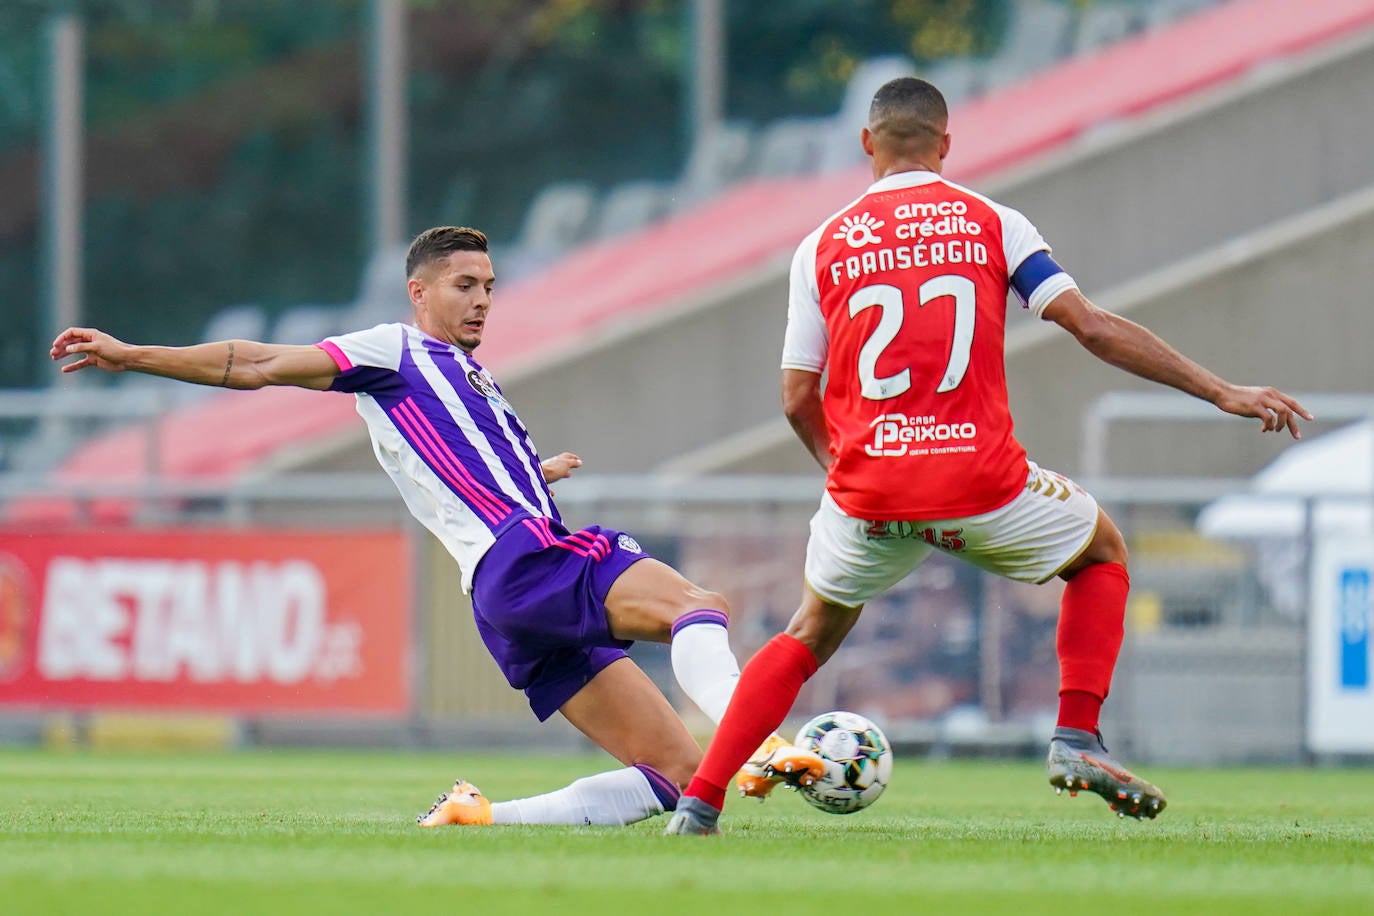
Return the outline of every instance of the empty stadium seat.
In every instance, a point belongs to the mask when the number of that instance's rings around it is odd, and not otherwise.
[[[377,324],[406,319],[412,313],[405,287],[405,264],[408,246],[400,245],[374,252],[368,261],[362,276],[359,290],[354,302],[341,321],[344,326],[351,329],[371,327]]]
[[[519,247],[536,256],[552,256],[567,250],[583,240],[596,206],[596,190],[589,182],[559,181],[544,186],[535,196],[528,209],[518,243]]]
[[[651,224],[671,213],[673,202],[673,192],[670,187],[658,182],[642,180],[627,182],[615,185],[604,196],[593,234],[598,239],[611,238]]]
[[[870,59],[859,65],[847,84],[843,103],[833,122],[835,126],[826,136],[821,155],[821,171],[839,170],[861,162],[864,157],[858,140],[856,125],[867,123],[868,111],[875,93],[885,83],[895,78],[916,75],[913,62],[905,57],[888,56]]]
[[[1080,54],[1089,53],[1124,39],[1141,28],[1143,23],[1139,8],[1123,2],[1106,2],[1094,4],[1080,13],[1073,40],[1074,52]]]
[[[1151,28],[1160,28],[1187,16],[1217,5],[1221,0],[1154,0],[1143,11],[1145,24]]]
[[[711,126],[695,139],[682,174],[675,186],[674,210],[684,209],[716,194],[741,177],[749,164],[753,137],[751,129],[747,125],[735,123],[719,123]]]
[[[326,337],[344,330],[346,311],[336,306],[318,305],[298,305],[280,315],[274,325],[270,342],[280,344],[312,344]]]
[[[201,334],[201,341],[206,342],[235,339],[260,340],[264,338],[267,326],[267,316],[260,306],[253,304],[237,304],[221,308],[208,320]]]
[[[985,76],[983,63],[969,57],[956,57],[942,60],[931,66],[922,76],[941,90],[948,104],[952,107],[978,95],[981,91]]]
[[[760,177],[778,177],[812,173],[819,170],[826,137],[837,128],[832,118],[785,118],[773,122],[761,131],[751,173]]]
[[[1012,84],[1047,67],[1065,56],[1069,49],[1074,23],[1073,13],[1067,5],[1049,0],[1021,0],[1014,7],[1014,15],[1007,29],[1007,39],[994,57],[988,62],[985,88],[992,89]]]
[[[557,259],[560,253],[548,250],[540,251],[517,244],[489,243],[489,253],[498,284],[504,286],[514,281],[538,272]]]

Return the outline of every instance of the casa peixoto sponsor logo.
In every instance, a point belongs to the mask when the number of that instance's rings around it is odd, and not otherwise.
[[[294,685],[307,681],[330,682],[362,676],[360,623],[329,621],[324,576],[315,565],[305,560],[265,561],[222,561],[107,558],[56,557],[47,565],[35,667],[44,680],[70,680],[221,683]]]
[[[976,451],[977,426],[971,422],[940,423],[935,416],[914,417],[896,413],[881,415],[870,423],[873,440],[865,445],[865,452],[872,457],[895,457]]]
[[[12,557],[0,555],[0,682],[14,679],[26,668],[33,617],[31,584],[25,567]]]

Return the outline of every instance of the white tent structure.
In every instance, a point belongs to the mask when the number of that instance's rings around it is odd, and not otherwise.
[[[1253,478],[1253,492],[1222,497],[1205,507],[1197,518],[1198,531],[1209,537],[1225,539],[1277,539],[1300,538],[1306,529],[1309,500],[1313,511],[1312,530],[1315,535],[1374,532],[1374,514],[1371,510],[1371,496],[1374,492],[1374,420],[1366,420],[1294,445]]]
[[[1206,506],[1197,517],[1197,529],[1211,538],[1250,542],[1255,546],[1259,577],[1277,611],[1297,619],[1307,614],[1308,590],[1306,571],[1309,545],[1305,538],[1310,518],[1312,538],[1369,536],[1374,530],[1374,420],[1364,420],[1293,446],[1253,478],[1253,492],[1222,497]]]

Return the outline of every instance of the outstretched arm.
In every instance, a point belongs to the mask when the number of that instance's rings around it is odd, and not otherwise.
[[[783,411],[797,436],[823,469],[828,469],[833,459],[830,450],[830,438],[824,415],[821,391],[821,374],[809,371],[789,368],[783,370],[782,381]]]
[[[1103,361],[1143,378],[1167,385],[1212,403],[1225,412],[1240,416],[1262,419],[1262,431],[1288,430],[1295,439],[1302,438],[1297,419],[1313,420],[1313,416],[1294,399],[1272,387],[1233,385],[1182,355],[1149,330],[1126,319],[1096,307],[1075,288],[1060,294],[1046,306],[1043,316],[1068,330],[1087,349]]]
[[[273,385],[294,386],[319,390],[327,389],[340,370],[332,358],[318,347],[267,344],[255,341],[237,340],[208,343],[185,347],[138,346],[125,343],[99,330],[88,328],[69,328],[57,336],[49,353],[54,361],[77,355],[80,359],[62,366],[63,374],[93,367],[112,372],[135,371],[199,384],[239,389],[254,389]]]

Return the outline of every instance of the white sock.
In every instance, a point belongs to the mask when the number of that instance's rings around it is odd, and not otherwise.
[[[688,613],[675,623],[671,646],[671,663],[678,683],[687,695],[714,724],[720,723],[741,673],[738,662],[729,645],[724,613],[704,610]]]
[[[609,826],[623,826],[663,813],[665,807],[645,773],[636,767],[628,767],[578,779],[566,787],[546,794],[492,804],[493,825],[535,824]]]

